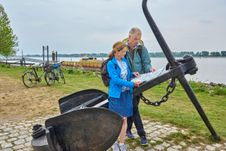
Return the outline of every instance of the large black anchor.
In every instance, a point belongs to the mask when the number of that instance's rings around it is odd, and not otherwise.
[[[166,57],[168,61],[169,65],[169,69],[164,72],[157,77],[146,82],[136,89],[134,91],[134,95],[137,95],[142,92],[161,83],[170,79],[172,79],[173,82],[175,78],[179,80],[179,81],[182,86],[193,104],[204,122],[207,127],[212,135],[213,139],[219,141],[220,139],[219,135],[216,132],[209,121],[205,113],[197,99],[189,84],[184,75],[187,74],[195,74],[197,70],[196,64],[194,60],[191,56],[185,56],[183,59],[179,60],[175,60],[174,56],[172,55],[171,51],[158,28],[149,12],[147,6],[147,0],[143,0],[142,5],[143,11],[146,18],[156,38]],[[162,101],[158,102],[152,102],[146,101],[147,105],[149,102],[149,104],[157,106],[164,102],[164,98]]]
[[[59,100],[59,106],[61,113],[60,115],[50,118],[45,121],[45,126],[39,125],[34,125],[32,137],[32,146],[35,151],[106,151],[116,140],[120,132],[122,124],[122,118],[115,113],[107,109],[108,103],[108,95],[102,91],[94,89],[89,89],[87,90],[79,91],[64,97]],[[186,79],[184,75],[187,74],[195,74],[197,70],[196,64],[194,60],[191,56],[186,56],[182,59],[176,61],[163,37],[151,16],[147,8],[147,0],[143,0],[142,7],[147,20],[157,39],[169,63],[167,69],[159,74],[159,75],[146,81],[139,87],[134,90],[134,95],[138,95],[143,92],[157,85],[170,79],[172,79],[173,84],[176,78],[178,79],[201,117],[215,140],[220,140],[220,138],[214,130]],[[159,102],[153,102],[146,101],[146,103],[157,106],[168,99],[168,95],[174,90],[175,86],[169,85],[167,95]]]

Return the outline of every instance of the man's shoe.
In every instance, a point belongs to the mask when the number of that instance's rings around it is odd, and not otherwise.
[[[146,136],[142,136],[140,139],[141,141],[141,145],[148,145],[148,142]]]
[[[119,146],[119,145],[116,141],[112,146],[112,150],[115,151],[120,151]]]
[[[126,134],[129,139],[133,139],[134,137],[134,135],[130,132],[132,131],[127,131]]]
[[[120,151],[127,151],[127,148],[125,144],[121,145],[119,145],[119,147]]]

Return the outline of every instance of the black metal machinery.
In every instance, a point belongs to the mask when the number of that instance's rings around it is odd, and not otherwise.
[[[184,75],[187,74],[195,74],[197,70],[195,62],[193,58],[187,56],[183,58],[185,59],[179,60],[175,60],[174,56],[172,55],[171,51],[158,28],[149,12],[147,6],[147,0],[143,0],[142,5],[143,11],[146,18],[156,38],[166,57],[168,61],[170,66],[170,70],[167,71],[167,73],[163,74],[156,78],[152,80],[143,85],[139,88],[133,93],[137,94],[146,90],[169,79],[174,78],[178,79],[188,96],[198,112],[207,127],[212,135],[213,139],[216,140],[220,140],[220,138],[212,126],[207,117],[199,102]]]
[[[32,137],[33,135],[32,145],[35,151],[106,151],[116,140],[120,132],[122,124],[122,118],[115,113],[107,109],[108,95],[102,91],[94,89],[89,89],[87,90],[80,91],[64,97],[59,100],[59,106],[61,114],[55,117],[46,120],[45,127],[41,125],[34,125]],[[186,56],[182,59],[178,60],[175,59],[149,12],[147,6],[147,0],[143,0],[142,5],[145,16],[152,30],[168,61],[168,66],[166,70],[157,76],[145,82],[140,86],[134,90],[134,95],[139,95],[143,92],[157,85],[170,79],[172,79],[171,83],[174,83],[175,79],[178,79],[196,109],[215,140],[220,140],[220,138],[210,123],[205,113],[185,77],[185,74],[195,74],[198,69],[194,60],[191,56]],[[145,103],[151,105],[158,106],[163,102],[167,101],[169,95],[174,89],[176,85],[169,85],[167,89],[167,94],[158,102],[151,102],[145,99]]]
[[[116,140],[121,130],[122,122],[122,118],[117,114],[107,109],[107,99],[108,95],[104,92],[94,89],[90,89],[86,90],[80,91],[64,97],[59,100],[59,103],[61,114],[46,120],[45,123],[45,128],[41,125],[33,125],[32,146],[35,151],[106,151]]]

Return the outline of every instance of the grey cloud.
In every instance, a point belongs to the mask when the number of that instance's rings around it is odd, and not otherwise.
[[[127,36],[129,29],[133,26],[141,27],[145,43],[150,50],[159,50],[159,47],[143,14],[141,6],[141,0],[82,0],[66,0],[62,1],[56,0],[21,0],[17,1],[13,0],[2,0],[2,3],[10,18],[14,32],[19,38],[19,49],[23,49],[25,53],[41,53],[41,46],[48,44],[51,48],[62,51],[59,53],[78,53],[85,50],[92,52],[108,50],[115,41],[122,39]],[[217,47],[226,48],[222,39],[225,39],[226,25],[225,17],[226,11],[225,0],[192,0],[188,1],[174,0],[148,0],[148,6],[152,15],[170,47],[177,50],[184,49],[209,48]],[[211,45],[204,44],[211,41]],[[199,41],[199,46],[194,42]],[[218,37],[214,36],[217,32]]]
[[[204,24],[212,24],[214,22],[211,20],[206,19],[203,19],[199,20],[199,23]]]

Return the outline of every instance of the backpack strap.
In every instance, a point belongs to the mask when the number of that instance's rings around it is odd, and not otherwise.
[[[137,48],[137,51],[142,61],[142,50],[143,46],[139,45]]]
[[[137,51],[140,57],[141,61],[142,71],[144,71],[144,66],[143,62],[142,53],[143,45],[138,45],[137,50]]]

